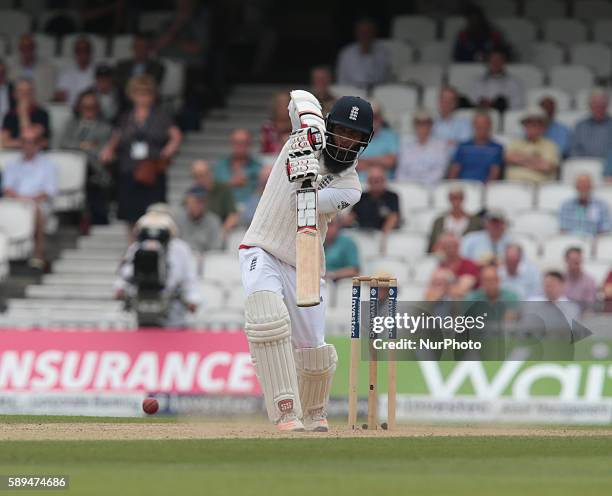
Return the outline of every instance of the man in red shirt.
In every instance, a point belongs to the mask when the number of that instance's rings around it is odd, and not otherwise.
[[[452,233],[445,232],[440,235],[438,243],[439,249],[438,253],[440,260],[440,267],[448,269],[452,271],[456,278],[450,289],[450,293],[454,299],[461,299],[470,291],[478,287],[480,272],[478,266],[469,259],[461,257],[459,249],[460,245],[459,238]]]

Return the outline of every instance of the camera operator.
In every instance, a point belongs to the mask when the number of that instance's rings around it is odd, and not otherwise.
[[[134,229],[135,242],[130,245],[119,267],[118,278],[115,284],[115,298],[125,300],[127,307],[136,311],[139,327],[146,326],[173,328],[186,327],[186,312],[195,312],[200,301],[201,297],[197,282],[197,275],[194,257],[188,245],[178,237],[178,229],[172,218],[164,208],[149,209],[138,221]]]

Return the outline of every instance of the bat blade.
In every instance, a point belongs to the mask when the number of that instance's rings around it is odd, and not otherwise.
[[[298,307],[306,307],[318,305],[320,301],[320,277],[321,247],[320,234],[317,228],[317,190],[312,186],[310,181],[305,181],[296,193],[297,219],[296,246],[296,298]]]

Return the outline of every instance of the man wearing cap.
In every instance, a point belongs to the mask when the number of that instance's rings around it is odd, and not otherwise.
[[[207,198],[207,194],[205,189],[195,185],[186,192],[184,200],[184,208],[182,208],[176,213],[175,217],[181,238],[185,241],[196,254],[200,254],[207,251],[222,248],[223,239],[222,234],[222,224],[221,220],[215,213],[208,211]]]
[[[414,181],[426,185],[435,185],[446,176],[449,160],[449,147],[447,142],[432,137],[433,117],[427,110],[418,110],[414,116],[414,123],[415,139],[404,140],[399,151],[396,179]]]
[[[507,227],[506,218],[504,212],[499,209],[490,209],[487,213],[485,219],[485,230],[477,231],[465,235],[462,241],[461,248],[461,255],[481,265],[483,265],[502,258],[510,239],[506,231]]]
[[[526,138],[515,140],[508,145],[506,152],[506,178],[510,180],[521,180],[538,184],[543,182],[555,180],[560,160],[559,150],[556,144],[544,137],[547,120],[547,116],[539,106],[529,107],[522,120]]]

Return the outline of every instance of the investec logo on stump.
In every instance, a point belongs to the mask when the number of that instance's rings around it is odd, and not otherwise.
[[[420,332],[427,333],[433,330],[452,331],[460,335],[466,331],[476,330],[481,331],[485,328],[487,313],[475,316],[468,316],[460,315],[454,316],[448,315],[444,316],[424,314],[414,315],[406,313],[398,313],[394,316],[377,316],[372,319],[372,333],[387,336],[390,330],[395,329],[409,333],[413,335]],[[427,338],[402,338],[391,341],[386,341],[381,338],[375,338],[372,343],[374,348],[378,350],[394,349],[401,350],[479,350],[483,347],[480,341],[470,339],[458,341],[453,338],[447,338],[440,340],[434,340]]]

